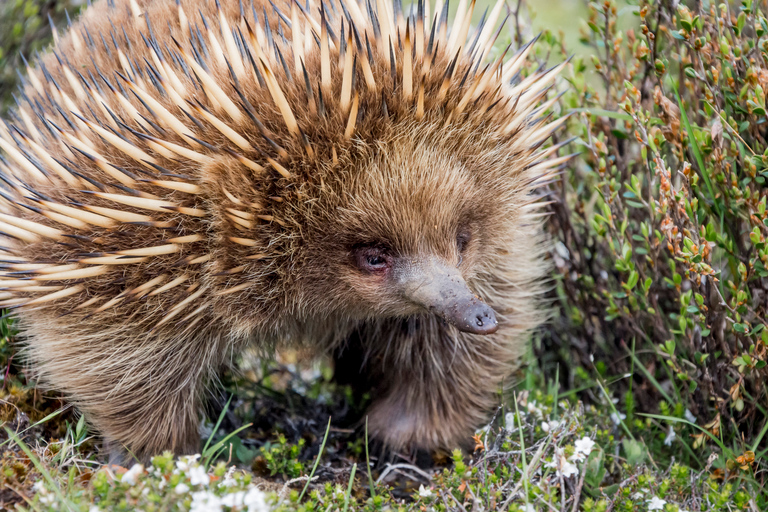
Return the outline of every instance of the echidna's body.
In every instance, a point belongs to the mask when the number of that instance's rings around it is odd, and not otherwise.
[[[486,64],[503,0],[479,30],[469,31],[470,10],[462,0],[453,28],[447,27],[443,5],[431,16],[423,3],[410,21],[384,0],[277,4],[203,0],[102,1],[89,8],[31,72],[13,120],[0,127],[4,189],[0,229],[6,238],[1,279],[6,306],[16,306],[30,359],[50,385],[67,393],[107,439],[144,458],[162,450],[196,451],[198,414],[207,383],[248,343],[267,348],[286,342],[326,351],[351,340],[365,356],[365,373],[376,383],[368,429],[390,446],[450,447],[461,442],[483,418],[499,385],[540,319],[536,299],[545,268],[533,193],[540,180],[563,160],[547,159],[555,150],[537,150],[555,127],[537,107],[558,70],[536,75],[514,87],[508,85],[528,53]],[[471,289],[497,311],[498,331],[492,312],[467,290]]]

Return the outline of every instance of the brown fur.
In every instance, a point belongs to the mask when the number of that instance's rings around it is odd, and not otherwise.
[[[548,164],[536,165],[549,130],[525,140],[548,121],[533,119],[505,135],[502,128],[531,114],[495,75],[472,100],[457,108],[467,91],[482,82],[484,69],[463,51],[446,53],[448,42],[437,30],[435,51],[426,59],[414,58],[411,98],[403,92],[405,51],[415,43],[414,26],[399,19],[394,53],[397,64],[393,73],[371,26],[355,24],[355,82],[350,99],[360,98],[353,135],[346,138],[350,108],[341,106],[344,72],[338,50],[331,47],[331,86],[321,88],[321,53],[313,38],[305,47],[304,63],[313,93],[308,98],[304,76],[295,73],[291,31],[266,1],[256,1],[257,24],[248,5],[242,20],[238,2],[222,0],[222,17],[243,35],[254,62],[259,63],[249,27],[264,37],[264,8],[290,77],[271,48],[262,48],[270,67],[302,134],[293,133],[267,87],[260,84],[250,59],[228,54],[214,0],[183,0],[180,6],[208,51],[179,23],[179,10],[172,0],[136,0],[140,17],[131,12],[131,1],[100,1],[88,10],[32,72],[13,124],[0,129],[3,139],[46,176],[10,155],[0,163],[5,183],[3,212],[36,225],[0,224],[7,235],[2,281],[7,306],[17,307],[29,359],[49,385],[66,393],[108,441],[124,446],[143,459],[168,448],[178,453],[198,450],[198,415],[207,387],[243,347],[304,346],[319,354],[343,345],[354,330],[376,388],[368,418],[372,434],[392,447],[453,448],[485,419],[495,392],[522,353],[531,330],[544,319],[538,299],[547,268],[539,220],[530,204],[539,178],[552,170]],[[501,328],[491,336],[465,334],[388,291],[375,277],[365,276],[349,261],[352,246],[385,243],[398,254],[434,254],[460,269],[470,288],[494,308]],[[175,42],[193,59],[196,50],[215,82],[241,113],[235,120],[185,60]],[[59,208],[63,205],[94,213],[99,206],[145,216],[97,225]],[[179,84],[164,77],[161,86],[153,85],[163,73],[143,37],[152,42],[183,85],[188,116],[167,92]],[[131,87],[155,99],[202,143],[180,136],[157,109],[142,103]],[[176,252],[113,261],[103,269],[95,258],[158,245]],[[114,133],[155,160],[156,167],[129,156],[102,131]],[[122,204],[98,192],[165,201],[172,207]],[[225,123],[248,142],[245,149],[223,134],[198,108]],[[51,266],[96,269],[86,277],[68,274],[46,281]],[[95,155],[131,176],[124,185],[94,162]],[[206,156],[189,158],[157,147],[161,139]],[[374,91],[365,80],[366,40],[371,44]],[[151,184],[148,179],[196,185],[196,189],[179,191]],[[469,246],[461,256],[455,242],[458,231],[469,232]],[[342,33],[340,17],[326,12],[336,37]],[[236,82],[211,40],[217,39],[234,71]],[[440,91],[454,56],[457,62],[444,94]],[[259,172],[243,164],[243,156],[265,168]],[[312,18],[320,20],[317,2],[312,2]],[[37,225],[61,230],[40,234]],[[277,4],[290,19],[290,4]],[[118,48],[131,65],[121,64]]]

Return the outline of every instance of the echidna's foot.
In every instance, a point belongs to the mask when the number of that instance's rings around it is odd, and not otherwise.
[[[419,404],[413,401],[409,403],[402,397],[390,396],[373,404],[367,413],[369,436],[381,442],[391,450],[412,455],[422,452],[430,453],[440,450],[465,449],[470,447],[471,436],[471,428],[464,419],[454,418],[436,414],[429,404]]]
[[[110,439],[105,438],[102,443],[102,452],[108,456],[108,464],[110,465],[130,468],[135,463],[141,462],[139,460],[129,453],[127,449],[120,443]]]

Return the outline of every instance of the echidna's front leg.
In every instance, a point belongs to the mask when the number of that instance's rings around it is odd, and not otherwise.
[[[483,423],[494,404],[494,396],[509,371],[511,360],[516,357],[517,347],[524,344],[507,339],[503,323],[497,334],[482,336],[461,333],[430,316],[389,323],[391,330],[388,334],[385,327],[370,330],[369,334],[378,338],[368,340],[373,346],[377,346],[373,360],[377,362],[383,385],[374,397],[374,401],[368,413],[369,429],[375,437],[395,449],[419,448],[430,449],[450,449],[468,446],[474,429]]]
[[[87,322],[61,324],[67,317],[43,321],[37,315],[32,322],[24,322],[29,338],[27,345],[29,354],[47,384],[65,393],[85,415],[89,422],[103,437],[113,463],[130,464],[134,456],[145,463],[153,456],[169,449],[176,454],[190,454],[199,451],[199,414],[210,372],[220,366],[221,354],[226,354],[218,337],[209,333],[188,334],[179,329],[156,332],[134,325],[99,329],[98,323]]]

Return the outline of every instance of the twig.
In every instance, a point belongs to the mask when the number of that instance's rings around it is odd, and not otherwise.
[[[574,495],[574,500],[571,512],[577,512],[581,494],[583,487],[585,479],[586,473],[586,468],[584,467],[580,477],[576,492]]]
[[[464,506],[454,497],[452,493],[448,493],[449,496],[453,499],[456,504],[463,512],[467,512]],[[444,500],[443,492],[442,490],[440,493]]]
[[[287,495],[288,488],[293,484],[300,482],[307,481],[310,483],[318,479],[320,477],[316,476],[312,477],[308,476],[302,476],[287,481],[280,490],[278,494],[281,498],[285,498]]]
[[[380,476],[376,481],[377,485],[381,483],[384,479],[390,472],[403,469],[413,471],[420,475],[427,481],[431,480],[432,476],[428,473],[415,466],[410,464],[401,463],[399,464],[387,464],[385,469]]]

